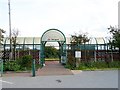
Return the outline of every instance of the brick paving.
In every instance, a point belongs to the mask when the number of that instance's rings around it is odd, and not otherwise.
[[[37,70],[36,72],[36,76],[43,76],[56,75],[73,75],[73,72],[72,74],[71,70],[64,68],[63,64],[62,66],[58,61],[46,61],[45,64],[46,65],[42,68]],[[30,72],[21,72],[17,73],[13,72],[7,72],[3,74],[3,77],[9,77],[18,76],[31,77],[32,75],[32,73]]]
[[[49,61],[47,61],[46,60],[45,65],[43,68],[39,69],[38,70],[37,75],[40,76],[53,75],[73,75],[73,72],[72,74],[71,70],[64,68],[63,64],[62,66],[58,61],[51,61],[53,62]]]

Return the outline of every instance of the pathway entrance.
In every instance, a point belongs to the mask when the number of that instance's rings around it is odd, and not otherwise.
[[[42,68],[37,70],[36,72],[36,76],[47,76],[60,75],[72,75],[74,74],[70,71],[72,70],[67,69],[60,63],[58,62],[60,61],[45,61],[45,66]],[[9,72],[4,74],[3,73],[3,77],[12,77],[16,76],[25,77],[31,77],[32,75],[32,73],[30,72],[21,72],[17,73],[13,72]]]
[[[45,65],[43,68],[39,69],[38,70],[36,74],[38,75],[36,76],[42,76],[55,75],[72,75],[74,74],[70,71],[72,70],[67,69],[62,65],[58,62],[60,61],[47,61],[46,60]]]
[[[59,46],[59,55],[60,53],[59,58],[59,62],[63,64],[66,64],[67,60],[67,56],[66,43],[66,37],[65,36],[60,30],[56,29],[50,29],[46,31],[45,31],[41,37],[41,41],[40,54],[40,62],[41,66],[44,66],[45,60],[45,46],[47,42],[58,42]]]

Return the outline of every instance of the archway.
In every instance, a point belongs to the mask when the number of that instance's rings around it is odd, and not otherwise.
[[[41,42],[40,55],[40,62],[41,66],[43,66],[45,62],[45,44],[48,42],[58,42],[60,51],[60,56],[59,60],[60,58],[60,63],[63,64],[65,64],[67,60],[67,56],[66,45],[66,37],[65,36],[60,30],[56,29],[50,29],[46,31],[45,31],[42,36],[41,38]]]

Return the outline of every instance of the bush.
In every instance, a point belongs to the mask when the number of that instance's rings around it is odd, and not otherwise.
[[[69,68],[69,69],[73,70],[75,67],[69,64],[67,64],[66,63],[65,68]]]
[[[40,68],[41,68],[43,67],[39,64],[35,64],[35,68],[36,70]]]
[[[98,62],[93,62],[93,67],[90,68],[95,68],[99,69],[106,68],[108,67],[107,63],[103,61],[96,61]]]
[[[48,46],[46,47],[45,48],[45,58],[58,58],[60,53],[59,54],[59,50],[58,50],[52,46]]]
[[[20,66],[20,69],[23,70],[31,70],[32,60],[32,56],[30,55],[26,55],[17,60],[17,62]]]
[[[78,69],[82,70],[87,68],[86,64],[84,63],[80,63],[79,67],[76,69]]]
[[[109,62],[109,68],[120,68],[120,61],[112,61],[114,62]]]
[[[20,69],[20,65],[19,65],[14,61],[8,61],[4,63],[4,69],[3,67],[4,71],[19,71]]]
[[[21,58],[16,60],[17,61],[8,61],[4,63],[4,71],[22,71],[31,70],[32,68],[32,60],[33,60],[31,55],[26,55],[22,57]],[[40,65],[38,64],[34,65],[36,66],[36,69],[40,68]]]

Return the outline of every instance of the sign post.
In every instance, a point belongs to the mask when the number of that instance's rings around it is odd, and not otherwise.
[[[76,64],[76,67],[79,67],[81,55],[81,51],[75,51]]]

